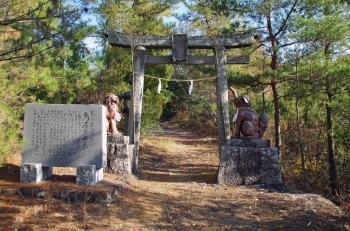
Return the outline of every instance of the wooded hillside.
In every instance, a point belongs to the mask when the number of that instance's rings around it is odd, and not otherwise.
[[[63,0],[5,0],[0,5],[0,26],[2,33],[0,40],[0,147],[0,156],[3,161],[5,156],[21,150],[24,104],[32,102],[71,104],[81,104],[100,103],[105,93],[112,92],[118,95],[131,90],[133,48],[112,48],[107,41],[108,32],[115,31],[135,35],[165,35],[185,33],[191,36],[199,35],[208,36],[228,35],[251,31],[259,33],[260,38],[253,47],[228,50],[227,55],[250,55],[250,65],[233,65],[227,67],[228,85],[234,87],[241,95],[248,94],[252,100],[254,109],[259,113],[263,111],[269,116],[269,127],[264,138],[269,139],[278,148],[285,184],[304,190],[325,193],[338,202],[348,201],[350,158],[348,154],[350,143],[348,132],[350,112],[349,80],[350,66],[349,46],[350,32],[350,8],[347,1],[335,0],[270,0],[212,1],[196,0],[183,2],[175,0],[138,1],[84,0],[67,1]],[[213,136],[217,135],[215,87],[215,65],[153,65],[146,68],[142,125],[143,135],[155,129],[159,120],[171,121],[182,126],[192,127],[204,135]],[[86,38],[94,38],[98,44],[97,48],[91,49],[86,42]],[[151,55],[166,55],[171,50],[148,50]],[[212,51],[198,50],[191,51],[194,55],[207,54]],[[188,94],[192,79],[193,92]],[[177,18],[171,22],[165,16]],[[235,109],[231,104],[231,117]]]

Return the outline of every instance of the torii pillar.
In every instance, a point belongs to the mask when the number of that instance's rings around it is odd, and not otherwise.
[[[130,143],[134,145],[133,163],[132,170],[133,174],[138,174],[138,161],[140,133],[143,93],[145,64],[207,64],[216,65],[217,74],[216,91],[217,97],[218,131],[218,138],[220,147],[225,146],[230,138],[230,125],[229,112],[228,89],[226,73],[226,64],[249,64],[249,56],[232,56],[226,57],[225,49],[248,47],[252,45],[257,37],[257,34],[247,33],[231,36],[219,36],[212,38],[201,36],[188,37],[184,34],[168,36],[134,36],[116,32],[108,34],[109,45],[121,47],[135,47],[135,54],[133,58],[134,71],[132,88],[128,130],[127,134],[130,138]],[[211,49],[215,51],[215,56],[190,56],[188,50],[192,48],[195,49]],[[172,49],[172,56],[147,56],[147,49]]]

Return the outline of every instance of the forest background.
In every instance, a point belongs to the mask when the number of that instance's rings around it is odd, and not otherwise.
[[[337,201],[349,201],[350,174],[350,137],[348,133],[350,118],[350,7],[348,1],[332,0],[193,0],[189,1],[165,0],[143,1],[87,0],[5,0],[0,3],[0,140],[0,164],[4,162],[6,155],[21,151],[24,110],[25,103],[90,104],[99,104],[106,93],[112,92],[118,95],[130,91],[132,84],[133,64],[133,49],[113,48],[108,44],[108,32],[117,31],[132,35],[157,35],[186,34],[190,36],[200,35],[214,37],[220,35],[237,35],[249,31],[260,34],[260,38],[253,47],[227,50],[227,55],[250,55],[250,65],[227,65],[228,84],[238,90],[241,95],[248,94],[252,100],[254,109],[259,113],[264,111],[269,116],[269,129],[263,138],[272,140],[272,145],[278,148],[285,185],[308,191],[325,193]],[[146,66],[142,123],[142,134],[146,134],[157,128],[159,120],[170,121],[174,124],[191,128],[205,136],[217,136],[215,80],[216,73],[214,65],[150,65]],[[150,55],[169,55],[170,50],[147,50]],[[203,50],[191,50],[192,55],[213,55],[213,51]],[[99,44],[92,50],[86,42],[89,37]],[[194,80],[193,92],[189,95],[190,80]],[[175,11],[179,6],[187,10],[183,12]],[[230,116],[234,114],[234,107],[230,104]],[[162,85],[158,94],[158,84]],[[168,17],[176,19],[169,22]],[[176,79],[185,81],[169,81]]]

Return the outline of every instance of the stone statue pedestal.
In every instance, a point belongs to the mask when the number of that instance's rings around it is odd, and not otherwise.
[[[129,144],[129,136],[125,136],[121,134],[107,134],[107,165],[104,169],[105,172],[121,174],[132,174],[133,154],[134,149],[134,145]]]
[[[274,184],[282,184],[281,172],[278,157],[277,148],[270,148],[270,140],[256,139],[229,139],[226,146],[221,146],[221,153],[218,177],[218,183],[228,185],[242,185],[265,184],[271,185]]]

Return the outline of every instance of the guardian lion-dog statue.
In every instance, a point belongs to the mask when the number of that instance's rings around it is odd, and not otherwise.
[[[235,90],[231,86],[230,89],[233,93],[235,97],[234,100],[234,104],[236,108],[236,112],[233,118],[233,122],[235,122],[234,136],[231,138],[238,139],[242,137],[245,138],[261,139],[268,125],[268,120],[267,116],[264,112],[259,116],[251,107],[251,101],[249,96],[245,95],[239,96]]]
[[[119,133],[117,129],[117,122],[119,122],[121,118],[118,107],[119,105],[119,99],[116,95],[112,93],[108,93],[105,97],[104,102],[105,107],[106,105],[107,111],[107,118],[108,122],[107,129],[107,133],[110,133],[115,134]]]

